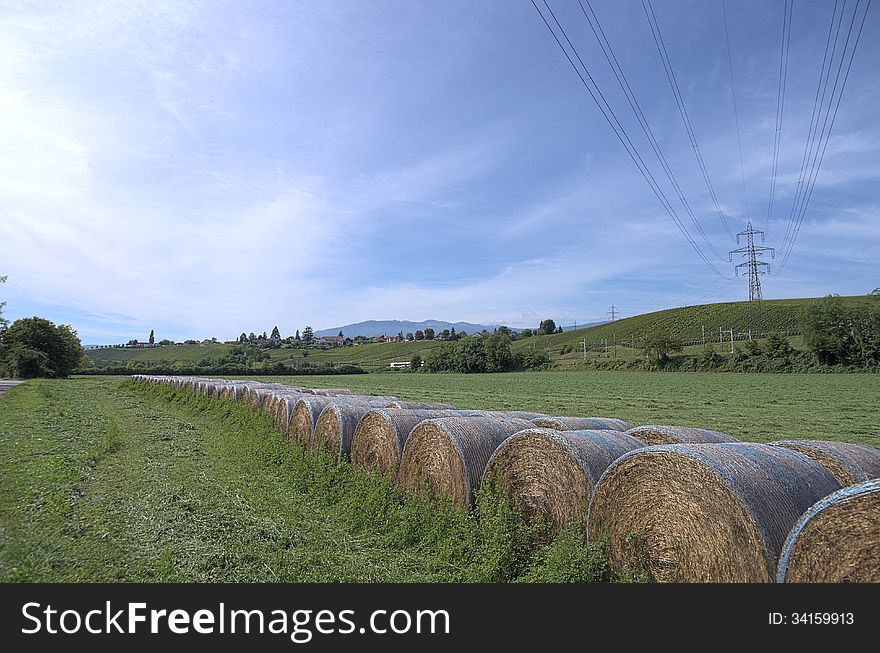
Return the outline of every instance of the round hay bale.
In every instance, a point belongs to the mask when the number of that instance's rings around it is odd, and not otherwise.
[[[498,417],[456,417],[432,418],[416,426],[407,440],[402,453],[398,480],[400,485],[410,490],[420,491],[425,487],[433,497],[447,497],[456,505],[465,509],[472,503],[488,460],[499,445],[516,432],[533,427],[530,422],[514,418]]]
[[[824,583],[841,582],[880,583],[880,480],[874,479],[844,488],[822,499],[807,510],[791,531],[784,544],[777,572],[777,582],[815,582]]]
[[[531,419],[534,425],[543,428],[548,428],[562,431],[575,430],[607,430],[626,431],[633,426],[624,420],[614,418],[592,417],[539,417]]]
[[[298,442],[307,448],[312,448],[314,431],[319,416],[326,406],[337,403],[360,404],[367,405],[371,407],[384,407],[388,402],[386,398],[368,398],[353,395],[342,397],[304,395],[295,404],[289,425],[288,440],[292,442]]]
[[[628,429],[627,433],[651,445],[672,444],[696,444],[719,443],[733,443],[739,441],[735,438],[724,433],[698,428],[678,426],[646,425]]]
[[[831,472],[843,487],[859,483],[880,477],[880,451],[871,447],[851,443],[831,441],[809,440],[785,440],[768,443],[773,446],[779,446],[798,451],[813,459]]]
[[[300,392],[290,392],[279,395],[274,402],[275,408],[272,415],[274,428],[285,440],[289,439],[289,431],[290,423],[295,405],[297,401],[307,395]]]
[[[353,437],[360,421],[365,415],[373,409],[369,404],[340,403],[328,404],[322,411],[315,425],[312,444],[313,449],[323,448],[341,458],[346,458],[350,456]]]
[[[680,444],[652,446],[625,454],[604,472],[594,492],[588,515],[588,532],[590,540],[608,536],[610,547],[609,562],[614,569],[624,567],[631,554],[631,535],[641,545],[638,555],[655,580],[679,582],[769,582],[775,578],[777,560],[788,532],[805,510],[819,499],[840,488],[838,483],[826,469],[806,456],[784,448],[752,443],[726,443],[722,444]]]
[[[605,469],[619,457],[630,451],[645,447],[645,443],[620,431],[606,430],[587,430],[565,431],[542,428],[533,428],[517,433],[503,442],[493,454],[486,467],[483,483],[489,482],[506,495],[527,521],[543,518],[549,521],[557,530],[572,525],[585,527],[588,507],[596,485]]]
[[[421,422],[433,418],[453,416],[491,416],[487,411],[475,411],[436,409],[372,409],[362,417],[354,433],[351,448],[352,465],[370,472],[376,469],[383,475],[390,478],[396,478],[403,449],[412,430]]]

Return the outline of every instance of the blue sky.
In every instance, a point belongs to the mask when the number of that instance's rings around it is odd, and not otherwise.
[[[7,319],[37,314],[75,327],[86,344],[144,338],[152,327],[160,338],[234,337],[243,330],[322,328],[369,319],[438,319],[534,326],[546,316],[566,324],[602,319],[613,303],[625,316],[672,306],[747,298],[745,280],[719,278],[694,253],[638,173],[527,0],[412,2],[106,2],[6,3],[0,9],[0,273],[10,277],[0,289]],[[654,1],[654,8],[718,199],[737,232],[750,216],[759,227],[767,220],[783,1],[727,1],[748,204],[743,195],[720,1]],[[880,79],[870,61],[880,60],[880,22],[871,10],[804,224],[785,270],[763,279],[766,298],[865,293],[880,285],[880,157]],[[721,256],[734,247],[717,216],[695,162],[639,0],[593,1],[592,6],[702,227]],[[802,157],[832,4],[799,0],[795,4],[775,207],[766,244],[780,246]],[[575,1],[551,2],[598,83],[647,160],[651,153]],[[717,267],[732,277],[732,266],[715,259]]]

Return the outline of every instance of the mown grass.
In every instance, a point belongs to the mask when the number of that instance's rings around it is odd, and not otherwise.
[[[0,401],[0,563],[0,581],[92,581],[159,582],[252,581],[460,581],[465,582],[638,580],[638,576],[616,576],[608,570],[603,543],[585,545],[581,533],[565,532],[552,539],[541,527],[525,527],[506,503],[486,492],[475,511],[464,514],[447,505],[403,494],[387,482],[363,474],[325,455],[315,455],[280,441],[266,418],[240,405],[105,377],[64,381],[32,381],[12,391]]]

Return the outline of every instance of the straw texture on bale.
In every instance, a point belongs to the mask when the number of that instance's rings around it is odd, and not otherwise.
[[[880,477],[880,451],[871,447],[850,443],[831,441],[805,440],[786,440],[769,443],[772,445],[783,447],[797,451],[813,459],[831,472],[843,487],[859,483]]]
[[[623,419],[595,417],[539,417],[531,419],[534,425],[543,428],[548,428],[562,431],[575,430],[607,430],[626,431],[633,426]]]
[[[625,454],[605,471],[595,490],[588,514],[588,533],[591,540],[609,536],[611,567],[620,568],[632,552],[627,550],[627,540],[634,534],[640,541],[650,574],[657,580],[680,582],[771,582],[775,577],[777,560],[788,532],[803,512],[819,499],[840,488],[838,482],[822,466],[802,454],[779,447],[747,443],[681,444],[652,446]]]
[[[292,442],[298,442],[307,448],[313,447],[313,437],[318,418],[326,406],[337,403],[343,403],[357,405],[365,405],[371,407],[382,407],[394,402],[385,397],[368,397],[352,395],[342,397],[326,396],[306,396],[300,398],[294,407],[288,430],[288,440]]]
[[[784,544],[777,574],[778,582],[817,582],[824,583],[841,582],[880,583],[880,480],[874,479],[841,489],[816,503],[797,522]]]
[[[651,445],[672,444],[696,444],[719,443],[730,443],[739,442],[736,438],[720,432],[697,428],[679,426],[645,425],[628,429],[627,433]]]
[[[322,411],[315,425],[312,447],[316,449],[322,448],[342,458],[348,458],[351,452],[352,440],[361,418],[373,409],[369,404],[340,403],[328,404]]]
[[[582,527],[586,524],[587,511],[595,486],[605,469],[616,459],[628,452],[646,446],[643,442],[620,431],[608,430],[587,430],[565,431],[542,428],[532,428],[517,433],[505,441],[493,454],[486,468],[483,483],[489,482],[506,495],[528,521],[544,518],[557,529],[572,525]]]
[[[361,419],[355,431],[351,447],[351,459],[354,466],[369,471],[377,469],[379,473],[390,478],[396,478],[403,449],[412,430],[421,422],[433,418],[453,416],[490,416],[487,411],[465,411],[425,409],[373,409],[366,413]]]
[[[532,427],[531,423],[524,419],[494,417],[444,417],[428,420],[418,425],[411,433],[404,446],[399,473],[399,485],[418,492],[425,487],[432,496],[449,498],[455,505],[465,509],[472,503],[486,465],[493,452],[508,438],[515,433]]]

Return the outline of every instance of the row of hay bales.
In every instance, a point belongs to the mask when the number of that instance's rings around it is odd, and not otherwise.
[[[464,509],[470,506],[481,483],[490,483],[505,494],[527,520],[544,520],[554,528],[581,527],[589,539],[608,538],[611,567],[622,568],[637,557],[655,579],[664,581],[719,582],[880,582],[880,481],[880,451],[862,445],[833,441],[783,440],[766,444],[746,443],[720,432],[690,427],[651,425],[634,427],[620,418],[560,417],[522,411],[459,410],[448,404],[403,401],[395,397],[359,395],[345,389],[318,389],[245,381],[138,375],[137,381],[166,384],[205,396],[235,400],[268,414],[281,437],[312,449],[323,448],[369,472],[383,474],[406,489],[446,497]]]

